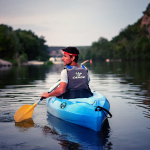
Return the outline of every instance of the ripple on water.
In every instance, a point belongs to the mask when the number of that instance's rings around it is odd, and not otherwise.
[[[0,122],[14,122],[14,110],[2,110],[4,111],[0,111]]]
[[[30,149],[35,150],[42,149],[38,146],[34,146],[30,145],[27,143],[26,142],[17,144],[10,144],[2,142],[0,142],[0,149],[7,149],[5,150],[9,149],[13,149],[11,150],[16,149],[20,150],[18,149],[29,150]]]

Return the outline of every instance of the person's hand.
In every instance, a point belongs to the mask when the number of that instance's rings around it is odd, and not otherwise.
[[[44,99],[49,97],[49,94],[45,92],[40,96],[44,98]]]

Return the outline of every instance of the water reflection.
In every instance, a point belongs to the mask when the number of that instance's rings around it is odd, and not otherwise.
[[[0,66],[0,71],[6,71],[11,69],[13,67],[11,66]]]
[[[65,137],[66,141],[70,141],[76,143],[80,143],[84,148],[95,149],[103,149],[103,147],[111,147],[112,143],[108,141],[109,137],[110,129],[109,124],[107,119],[104,124],[101,132],[96,132],[87,128],[70,123],[53,116],[48,112],[47,113],[47,120],[50,126],[62,136],[61,139],[62,142],[64,137]]]
[[[30,83],[31,85],[33,81],[34,83],[34,80],[44,80],[46,76],[46,73],[48,73],[50,69],[50,67],[49,66],[41,65],[43,66],[39,65],[41,66],[23,66],[13,67],[8,70],[0,70],[0,88],[5,88],[6,85],[26,85]]]
[[[17,127],[21,130],[18,130],[22,132],[29,130],[28,129],[35,126],[34,122],[32,118],[28,119],[27,119],[21,122],[15,122],[15,127]]]
[[[16,126],[19,130],[19,132],[25,132],[29,130],[29,129],[33,127],[36,128],[40,128],[42,130],[43,134],[45,137],[49,137],[49,136],[54,139],[60,142],[59,144],[61,145],[63,149],[72,149],[72,150],[76,149],[80,149],[82,146],[78,143],[73,142],[69,140],[69,141],[67,140],[65,135],[60,135],[55,129],[55,128],[47,126],[43,126],[43,127],[36,124],[34,122],[32,118],[25,120],[21,122],[15,122],[15,128]]]
[[[52,137],[60,142],[59,144],[61,145],[63,149],[67,149],[65,148],[69,149],[73,149],[71,150],[77,149],[77,150],[83,147],[78,143],[76,143],[66,139],[66,135],[62,135],[58,133],[55,129],[55,128],[47,126],[44,126],[43,129],[43,133],[47,138],[47,136],[51,136]]]

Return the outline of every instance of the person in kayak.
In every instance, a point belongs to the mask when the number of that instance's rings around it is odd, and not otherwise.
[[[55,96],[59,98],[65,99],[82,98],[86,98],[92,96],[92,94],[88,84],[90,79],[89,77],[88,70],[85,66],[81,65],[78,64],[78,58],[79,52],[77,48],[75,47],[68,47],[64,49],[62,49],[63,55],[62,60],[64,61],[64,65],[66,66],[63,71],[62,69],[61,75],[61,79],[59,87],[56,88],[53,92],[49,93],[44,92],[41,96],[42,97],[46,98],[50,97]]]

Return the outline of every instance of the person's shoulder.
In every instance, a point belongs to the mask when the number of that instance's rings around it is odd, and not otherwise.
[[[68,78],[67,74],[67,70],[65,69],[63,69],[61,73],[61,82],[66,82],[68,85],[68,79],[67,76]]]
[[[63,74],[67,72],[67,69],[65,67],[61,72],[61,74]]]

